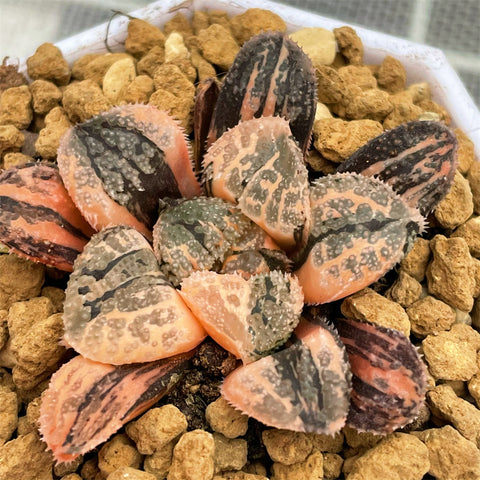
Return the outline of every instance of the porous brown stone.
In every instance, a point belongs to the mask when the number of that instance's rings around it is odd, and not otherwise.
[[[480,334],[471,327],[464,324],[456,324],[448,331],[442,331],[436,334],[430,334],[422,341],[423,352],[429,367],[430,373],[437,379],[468,381],[474,374],[478,372],[477,353],[480,349]]]
[[[472,309],[474,301],[473,297],[476,287],[475,275],[476,271],[476,267],[473,263],[467,242],[462,238],[447,238],[442,235],[437,235],[431,240],[430,245],[433,255],[433,259],[427,267],[428,292],[442,300],[452,307],[468,312]]]
[[[428,449],[429,454],[430,466],[429,473],[439,480],[477,480],[480,476],[480,452],[474,443],[466,439],[456,430],[451,425],[447,425],[441,428],[429,429],[418,433],[417,435],[425,444]]]

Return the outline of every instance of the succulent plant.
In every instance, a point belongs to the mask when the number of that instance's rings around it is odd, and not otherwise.
[[[94,232],[70,198],[64,186],[56,165],[41,163],[28,163],[2,171],[0,175],[0,241],[18,255],[66,271],[72,271],[74,261]]]
[[[393,268],[424,228],[422,214],[432,210],[451,184],[456,152],[456,140],[447,128],[424,121],[405,125],[379,136],[350,158],[336,173],[309,183],[303,157],[309,143],[316,104],[314,74],[307,56],[281,32],[267,32],[245,43],[221,87],[210,128],[210,147],[203,160],[203,182],[210,199],[204,198],[190,161],[188,143],[175,122],[152,106],[128,105],[119,107],[72,128],[62,140],[58,157],[60,173],[74,203],[98,232],[94,235],[75,261],[66,294],[65,311],[66,341],[81,354],[54,374],[41,411],[41,433],[57,459],[64,462],[91,449],[135,415],[147,409],[176,379],[206,332],[245,363],[226,377],[221,394],[239,409],[267,425],[301,431],[336,433],[346,422],[362,430],[385,434],[413,420],[422,403],[425,391],[425,369],[409,340],[399,332],[329,314],[325,317],[303,303],[328,303],[361,290]],[[15,215],[0,215],[0,231],[14,232],[16,219],[37,224],[30,215],[30,198],[35,198],[31,180],[27,180],[27,196],[15,202]],[[25,234],[19,238],[33,258],[44,261],[37,243]],[[57,248],[52,265],[62,265],[62,249]],[[19,172],[4,172],[5,184]],[[100,408],[105,419],[94,426]],[[60,215],[62,206],[55,204],[51,209]],[[197,197],[190,200],[174,200],[170,197]],[[181,283],[181,292],[169,282]],[[63,258],[70,265],[74,254]]]

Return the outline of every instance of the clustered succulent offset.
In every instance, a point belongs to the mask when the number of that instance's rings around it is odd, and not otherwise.
[[[360,430],[387,433],[412,421],[422,404],[427,382],[421,360],[409,340],[400,332],[345,318],[315,305],[333,302],[368,286],[394,267],[424,228],[424,218],[447,192],[455,173],[456,139],[444,125],[436,122],[413,122],[383,133],[359,150],[333,174],[311,180],[304,159],[309,146],[316,105],[315,75],[307,55],[283,33],[270,32],[254,37],[243,46],[222,84],[214,110],[206,99],[216,97],[211,82],[203,89],[195,112],[196,156],[200,159],[204,140],[210,146],[194,172],[189,143],[174,120],[150,105],[118,106],[70,129],[62,139],[57,159],[59,165],[32,164],[7,170],[0,177],[0,240],[18,254],[70,272],[64,308],[65,342],[80,354],[55,372],[42,402],[40,431],[58,461],[68,461],[96,446],[170,390],[207,334],[243,363],[226,377],[221,394],[237,408],[267,425],[299,431],[334,433],[347,423]]]

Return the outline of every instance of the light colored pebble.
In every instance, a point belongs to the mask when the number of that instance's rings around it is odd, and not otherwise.
[[[421,338],[431,334],[435,334],[450,329],[456,320],[456,314],[455,310],[444,302],[430,295],[428,295],[415,302],[405,310],[410,320],[412,333]]]
[[[171,32],[167,37],[165,41],[165,61],[169,62],[179,58],[189,58],[190,54],[184,42],[183,37],[180,33],[176,32]]]
[[[428,449],[429,454],[430,466],[429,473],[438,480],[476,480],[480,478],[480,452],[474,443],[466,439],[456,430],[452,426],[448,425],[442,428],[429,429],[418,433],[418,437],[423,441]]]
[[[329,109],[325,104],[318,102],[317,103],[317,107],[316,107],[314,123],[319,120],[325,119],[332,118],[332,115]]]
[[[222,434],[228,438],[236,438],[246,434],[248,427],[248,417],[237,410],[226,401],[223,397],[219,397],[218,399],[208,405],[205,412],[206,419],[210,426],[214,431]]]
[[[113,105],[119,104],[128,86],[136,77],[136,72],[134,60],[130,57],[126,57],[112,64],[104,75],[102,87],[103,93],[107,100]]]
[[[471,327],[464,324],[456,324],[448,331],[442,331],[435,335],[432,334],[427,336],[422,343],[423,352],[431,373],[437,379],[468,381],[478,370],[477,359],[477,353],[480,349],[480,334]]]
[[[468,245],[464,239],[459,237],[455,238],[447,238],[442,235],[437,235],[431,240],[430,245],[433,255],[433,259],[430,263],[427,268],[428,292],[455,308],[468,312],[472,309],[474,301],[473,296],[476,286],[475,277],[475,266],[470,255]]]
[[[162,448],[171,441],[187,430],[187,421],[185,415],[176,407],[170,404],[157,408],[150,409],[137,420],[129,423],[126,427],[126,433],[131,439],[135,441],[138,451],[142,454],[149,455]]]
[[[410,324],[408,316],[402,306],[395,302],[377,293],[368,287],[359,292],[348,297],[341,303],[341,311],[346,317],[358,320],[371,322],[381,326],[398,330],[407,336],[410,334]]]
[[[480,448],[480,410],[469,402],[457,396],[452,388],[448,385],[438,385],[427,392],[427,400],[433,415],[452,424],[465,438],[476,444],[477,448]]]
[[[174,449],[172,463],[166,480],[212,480],[214,472],[214,459],[215,445],[212,434],[201,430],[194,430],[183,434]]]
[[[81,78],[80,80],[90,80],[97,84],[100,87],[102,87],[103,79],[110,66],[119,60],[126,58],[131,58],[130,54],[123,52],[116,53],[108,53],[90,57],[91,60],[82,65],[82,70],[80,74]],[[91,89],[83,91],[86,93],[90,92],[94,94],[96,90]],[[67,87],[69,88],[74,84],[73,82]],[[63,102],[65,102],[65,98],[64,96]]]
[[[403,433],[394,433],[389,435],[355,461],[351,470],[347,477],[347,480],[370,480],[374,479],[391,480],[421,480],[428,471],[430,467],[428,449],[419,439],[412,435]]]

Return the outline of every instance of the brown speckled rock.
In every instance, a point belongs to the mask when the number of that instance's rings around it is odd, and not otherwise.
[[[307,457],[312,451],[313,446],[311,440],[307,434],[300,432],[295,432],[286,430],[274,429],[269,429],[262,432],[262,439],[264,444],[271,459],[276,462],[286,465],[292,465],[299,462],[305,461]]]
[[[420,299],[422,292],[422,287],[420,283],[401,268],[398,273],[398,277],[393,284],[387,291],[385,297],[399,304],[404,308],[411,306],[415,302]]]
[[[0,446],[1,446],[10,439],[17,427],[18,419],[18,405],[17,394],[6,387],[0,387]]]
[[[145,457],[143,467],[146,472],[154,474],[158,478],[165,478],[167,475],[172,462],[173,450],[177,440],[172,440],[172,441],[163,446],[161,449],[155,451],[152,455],[148,455]]]
[[[435,217],[442,227],[449,229],[455,228],[467,221],[473,213],[474,207],[472,193],[468,181],[464,178],[462,174],[456,171],[453,183],[449,192],[439,203],[434,212]]]
[[[208,29],[201,31],[198,37],[198,44],[204,58],[211,63],[218,66],[225,71],[230,68],[240,47],[227,29],[218,24],[213,24],[208,27]]]
[[[379,86],[392,94],[405,90],[406,84],[406,72],[404,66],[399,60],[387,54],[376,73],[376,76]]]
[[[435,335],[429,335],[422,341],[423,351],[431,373],[437,379],[468,381],[474,374],[478,372],[477,357],[477,353],[480,348],[480,334],[471,327],[464,324],[454,324],[450,331],[442,331]]]
[[[132,467],[122,466],[110,474],[105,478],[108,480],[157,480],[156,476],[152,474]]]
[[[380,295],[370,288],[366,288],[357,293],[352,295],[344,300],[341,306],[342,313],[348,318],[374,323],[388,328],[392,328],[400,331],[408,337],[410,333],[410,323],[406,313],[402,306],[398,303]]]
[[[323,453],[323,474],[325,480],[334,480],[340,477],[344,460],[340,455],[333,453]]]
[[[452,388],[448,385],[439,385],[427,392],[427,400],[433,415],[452,424],[465,438],[476,444],[477,448],[480,448],[480,410],[469,402],[457,396]]]
[[[373,138],[383,133],[383,129],[380,123],[372,120],[359,120],[345,121],[339,118],[325,118],[315,122],[313,127],[314,145],[317,150],[326,158],[335,162],[340,162],[352,155],[357,149],[364,145]]]
[[[413,435],[401,433],[393,433],[384,438],[382,441],[358,458],[347,476],[347,480],[369,480],[373,479],[392,480],[421,480],[425,474],[430,469],[430,465],[427,447],[417,438]]]
[[[356,33],[354,29],[348,26],[342,26],[333,30],[341,54],[353,65],[361,65],[363,62],[363,56],[364,50],[362,41]]]
[[[62,314],[55,314],[53,306],[47,297],[37,297],[25,302],[17,302],[9,310],[8,322],[11,339],[12,351],[16,360],[16,365],[13,370],[13,377],[17,387],[27,390],[32,389],[51,374],[58,367],[58,363],[65,352],[65,348],[59,344],[63,334],[63,327]],[[36,335],[31,335],[34,330]]]
[[[467,174],[467,178],[473,197],[474,211],[476,214],[480,214],[480,162],[473,162]]]
[[[232,31],[238,43],[242,44],[247,41],[253,36],[267,30],[286,31],[286,24],[280,16],[266,9],[254,8],[250,8],[243,13],[235,16],[232,18],[230,23]]]
[[[28,86],[24,85],[17,87],[11,87],[3,92],[0,97],[0,125],[12,125],[21,130],[25,129],[29,126],[33,119],[32,96]]]
[[[214,455],[215,445],[212,434],[201,430],[194,430],[183,434],[174,449],[172,464],[168,473],[167,480],[211,480],[214,472]]]
[[[52,159],[56,157],[61,137],[72,125],[65,111],[62,107],[54,107],[45,117],[45,126],[40,131],[35,144],[36,153],[46,159]]]
[[[246,434],[248,427],[248,417],[232,406],[222,397],[219,397],[218,399],[208,405],[205,412],[206,418],[207,421],[213,430],[222,434],[226,437],[232,439]]]
[[[313,444],[313,448],[322,452],[339,453],[342,449],[344,441],[344,435],[342,432],[338,432],[333,435],[312,433],[308,434]]]
[[[30,86],[30,90],[32,94],[33,109],[36,113],[44,115],[48,113],[50,110],[58,105],[62,98],[62,91],[52,82],[40,79],[34,81]]]
[[[323,457],[322,452],[314,451],[303,461],[291,465],[287,465],[277,462],[272,465],[272,473],[271,480],[316,480],[323,479],[324,475],[323,466]]]
[[[444,302],[430,295],[428,295],[415,302],[407,308],[406,312],[410,320],[412,333],[419,337],[424,337],[428,335],[437,333],[445,330],[449,330],[456,320],[455,310]]]
[[[475,160],[474,145],[467,135],[459,128],[455,128],[454,131],[458,141],[458,149],[457,153],[458,159],[458,170],[463,174],[467,173],[470,168]]]
[[[141,57],[148,53],[152,48],[157,47],[163,48],[165,41],[165,36],[161,30],[153,25],[144,20],[136,18],[132,18],[129,22],[128,27],[128,33],[125,42],[125,47],[128,52],[136,57]]]
[[[449,425],[441,428],[429,429],[419,433],[417,435],[425,444],[429,450],[430,468],[429,473],[439,480],[477,480],[480,476],[480,452],[474,443],[464,438],[459,432]]]
[[[38,79],[49,80],[59,85],[65,85],[69,82],[71,73],[68,64],[63,55],[60,49],[51,43],[44,43],[38,47],[34,55],[33,55],[27,59],[27,68],[28,74],[32,79],[36,80]]]
[[[433,255],[433,259],[427,269],[428,291],[435,296],[455,308],[468,312],[472,309],[474,301],[473,296],[476,286],[474,277],[476,269],[472,262],[472,258],[470,255],[468,245],[463,238],[447,238],[442,235],[436,235],[430,242]]]
[[[468,220],[468,221],[461,225],[452,233],[451,237],[459,237],[464,238],[468,245],[471,255],[475,257],[480,257],[480,216],[475,216]]]
[[[0,478],[5,479],[40,480],[53,480],[52,472],[53,460],[51,453],[47,451],[46,446],[40,439],[37,434],[33,432],[23,436],[20,436],[0,447]]]
[[[186,430],[187,426],[187,422],[185,417],[182,412],[172,405],[166,405],[159,408],[155,408],[148,411],[141,417],[137,420],[128,424],[126,428],[127,435],[136,442],[137,448],[140,453],[150,455],[161,448]]]
[[[213,433],[213,437],[215,444],[215,452],[214,459],[216,472],[232,470],[239,470],[244,467],[247,461],[247,441],[243,439],[230,439],[219,433]]]
[[[5,153],[12,152],[18,152],[24,143],[25,137],[23,133],[19,129],[13,125],[0,125],[0,156]]]
[[[64,91],[63,100],[63,106],[71,122],[82,122],[104,111],[108,110],[112,106],[109,100],[105,97],[101,88],[95,81],[88,79],[82,81],[70,84]]]
[[[133,442],[124,434],[117,434],[102,446],[98,454],[98,466],[103,475],[107,476],[122,467],[129,467],[139,469],[142,462],[142,456],[137,450]]]

